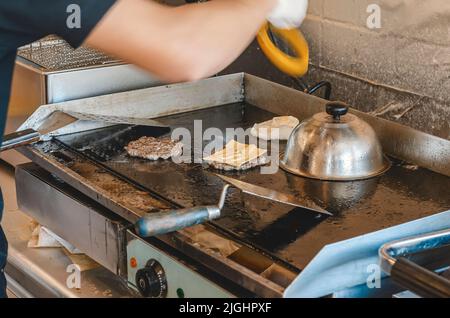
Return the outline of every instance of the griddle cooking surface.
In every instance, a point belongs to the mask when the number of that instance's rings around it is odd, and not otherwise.
[[[419,168],[395,164],[388,172],[379,178],[352,182],[326,182],[293,176],[281,170],[272,175],[261,175],[258,168],[243,172],[224,173],[235,178],[299,196],[312,201],[334,213],[332,218],[242,194],[235,190],[229,196],[221,218],[213,223],[244,241],[265,250],[298,268],[302,269],[325,245],[444,211],[450,209],[450,178]],[[117,174],[181,206],[187,207],[216,203],[224,182],[207,171],[218,172],[207,169],[200,164],[176,164],[169,160],[153,162],[127,156],[123,148],[128,142],[143,136],[162,136],[168,132],[158,128],[124,126],[120,125],[92,132],[87,132],[64,136],[57,138],[65,145],[82,153]],[[258,122],[270,119],[275,115],[250,105],[239,103],[161,118],[157,119],[173,128],[184,127],[192,132],[194,119],[202,119],[203,132],[207,127],[217,127],[223,131],[227,128],[247,128]]]

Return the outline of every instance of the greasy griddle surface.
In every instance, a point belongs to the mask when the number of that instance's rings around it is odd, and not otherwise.
[[[248,243],[262,249],[300,269],[304,267],[324,245],[378,230],[450,209],[450,178],[422,169],[396,163],[387,173],[378,178],[353,182],[326,182],[293,176],[281,170],[272,175],[261,175],[259,168],[243,172],[233,172],[224,174],[252,183],[300,196],[330,210],[336,215],[328,218],[317,214],[242,194],[234,189],[228,198],[221,218],[213,223]],[[127,156],[123,148],[129,142],[143,135],[154,136],[166,135],[169,131],[159,128],[133,127],[121,125],[91,132],[80,133],[57,138],[65,145],[80,152],[119,175],[181,206],[187,207],[216,203],[223,183],[200,164],[176,164],[170,160],[153,162]],[[258,122],[270,119],[275,115],[250,105],[239,103],[161,118],[159,120],[173,127],[184,127],[192,131],[194,120],[202,120],[203,131],[209,127],[216,127],[220,129],[241,127],[247,128]]]

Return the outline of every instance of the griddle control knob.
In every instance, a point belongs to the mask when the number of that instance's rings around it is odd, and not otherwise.
[[[165,273],[163,268],[159,262],[151,258],[147,263],[145,267],[137,271],[136,276],[136,281],[137,287],[142,296],[146,297],[155,298],[162,298],[166,297],[167,293],[167,282]]]

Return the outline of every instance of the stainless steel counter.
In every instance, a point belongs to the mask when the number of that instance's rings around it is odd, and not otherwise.
[[[8,294],[12,297],[118,297],[130,297],[135,296],[117,276],[100,266],[81,272],[80,279],[81,284],[79,289],[67,287],[66,281],[72,277],[73,271],[66,272],[69,266],[74,262],[62,248],[28,248],[27,245],[32,233],[32,219],[19,210],[17,206],[14,173],[13,168],[0,160],[0,185],[3,192],[5,203],[5,208],[2,221],[2,225],[9,242],[9,253],[6,271],[8,283]],[[91,262],[85,256],[82,262]]]

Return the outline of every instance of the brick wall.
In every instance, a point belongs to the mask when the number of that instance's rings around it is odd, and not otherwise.
[[[309,42],[311,51],[310,70],[304,80],[311,84],[324,79],[333,83],[333,99],[342,100],[359,109],[412,127],[443,138],[450,139],[450,0],[309,0],[309,14],[301,28]],[[275,69],[262,54],[257,44],[253,42],[237,61],[222,73],[239,72],[243,71],[275,81],[296,88],[295,82]],[[371,29],[367,27],[367,19],[373,12],[367,13],[369,5],[376,5],[380,8],[381,28]],[[184,0],[169,0],[181,4]]]
[[[334,98],[343,100],[362,110],[375,113],[382,117],[397,121],[450,140],[450,0],[310,0],[309,15],[301,28],[308,40],[311,50],[311,69],[306,79],[311,82],[321,79],[326,79],[332,82],[334,87]],[[375,4],[380,8],[381,27],[372,29],[367,26],[367,20],[374,12],[367,12],[368,6]]]

